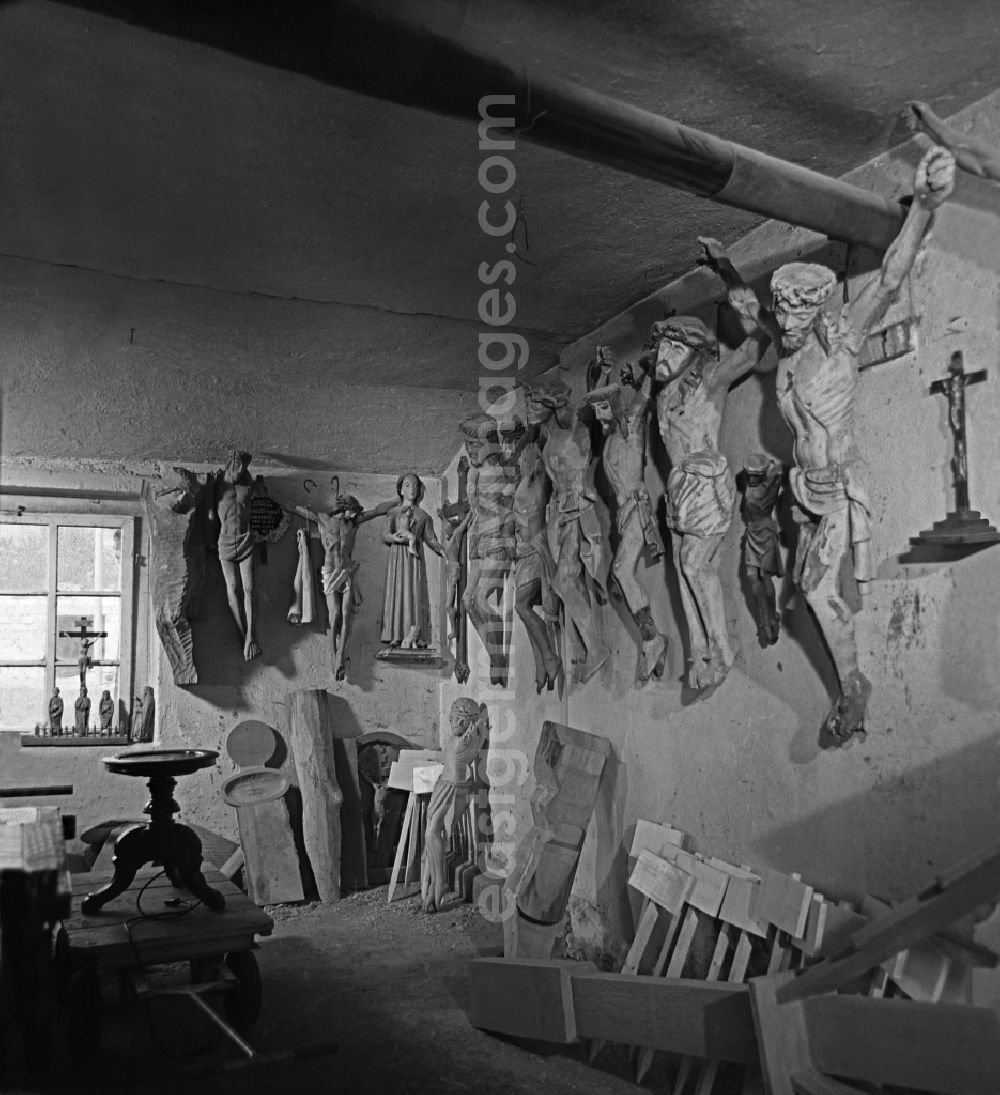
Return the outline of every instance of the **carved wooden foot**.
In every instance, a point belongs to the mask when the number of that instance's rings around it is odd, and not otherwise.
[[[823,730],[830,734],[841,744],[847,744],[855,735],[862,736],[864,732],[864,718],[868,701],[871,691],[871,684],[860,670],[854,669],[844,679],[840,693],[823,723]]]
[[[658,680],[662,678],[665,666],[667,647],[667,639],[665,635],[658,633],[653,638],[643,641],[639,664],[638,675],[640,682],[646,682],[652,677]]]

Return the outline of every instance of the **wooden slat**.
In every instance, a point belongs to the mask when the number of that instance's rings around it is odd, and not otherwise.
[[[743,1063],[757,1059],[747,986],[674,979],[654,976],[595,973],[573,978],[572,985],[577,1034],[581,1037],[626,1043],[674,1052]]]
[[[597,970],[593,964],[553,960],[510,960],[489,958],[472,960],[468,965],[472,1026],[516,1037],[538,1039],[565,1044],[577,1041],[571,983],[573,976]]]
[[[801,937],[805,930],[813,889],[792,876],[764,867],[761,871],[761,884],[756,893],[756,901],[751,913],[755,918],[774,925],[792,937]]]
[[[684,870],[646,850],[642,850],[638,856],[636,865],[627,883],[656,904],[672,914],[678,913],[684,902],[688,900],[696,884],[695,878]]]
[[[926,938],[983,903],[990,901],[1000,890],[1000,846],[996,846],[983,856],[965,862],[942,876],[934,886],[893,908],[890,912],[852,934],[849,949],[809,969],[793,982],[782,986],[778,998],[783,1002],[833,990],[856,979],[884,960]]]
[[[793,1089],[799,1095],[858,1095],[858,1090],[823,1075],[813,1070],[796,1074],[791,1077]]]
[[[1000,1037],[996,1013],[991,1009],[841,995],[823,995],[802,1001],[813,1064],[820,1072],[847,1078],[954,1095],[996,1095],[1000,1081]]]
[[[765,1086],[768,1095],[795,1095],[792,1080],[792,1074],[808,1072],[812,1067],[808,1035],[801,1002],[779,1005],[776,994],[780,984],[795,975],[787,972],[753,979],[749,984],[751,1007]]]

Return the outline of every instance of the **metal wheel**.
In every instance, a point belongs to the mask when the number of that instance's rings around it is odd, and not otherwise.
[[[253,953],[248,950],[227,953],[224,963],[237,978],[237,984],[223,994],[224,1009],[227,1019],[238,1030],[243,1031],[253,1026],[259,1016],[262,1002],[262,987],[259,966]]]

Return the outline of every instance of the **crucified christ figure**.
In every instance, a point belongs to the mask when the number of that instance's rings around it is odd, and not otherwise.
[[[914,199],[901,230],[885,254],[880,270],[838,314],[824,310],[837,282],[834,273],[823,266],[797,262],[781,266],[772,276],[773,317],[781,331],[776,388],[779,409],[794,438],[794,462],[790,479],[799,531],[793,577],[815,616],[835,666],[840,686],[823,728],[844,744],[862,730],[871,685],[858,666],[853,610],[842,595],[839,579],[842,565],[850,559],[863,608],[872,574],[870,543],[870,507],[854,433],[854,403],[861,346],[868,332],[883,316],[912,267],[934,212],[953,190],[955,161],[947,150],[934,146],[923,157],[914,174]]]
[[[748,298],[757,304],[752,292],[741,284],[724,249],[716,240],[702,239],[704,263],[726,281],[731,305],[743,321],[747,337],[737,349],[721,348],[716,337],[699,318],[681,315],[653,324],[652,339],[658,391],[656,409],[659,428],[671,465],[666,487],[667,522],[689,639],[689,686],[701,689],[721,684],[734,660],[728,636],[724,598],[719,576],[719,551],[733,514],[736,487],[726,459],[719,449],[721,423],[731,385],[757,367],[773,336],[771,330],[748,312]]]
[[[620,383],[608,383],[613,361],[609,347],[598,347],[600,386],[590,390],[585,400],[592,405],[605,437],[602,458],[605,475],[615,493],[618,540],[612,571],[631,614],[639,628],[642,642],[638,673],[640,683],[663,676],[668,638],[655,626],[648,596],[636,577],[636,570],[645,549],[656,560],[665,553],[644,479],[646,439],[646,416],[652,393],[652,364],[648,355],[641,360],[638,376],[629,364],[620,369]]]

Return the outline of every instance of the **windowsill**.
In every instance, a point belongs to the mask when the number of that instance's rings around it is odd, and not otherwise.
[[[90,735],[86,736],[73,736],[69,735],[57,737],[21,734],[21,747],[93,747],[131,745],[129,738],[123,735],[111,736]]]

